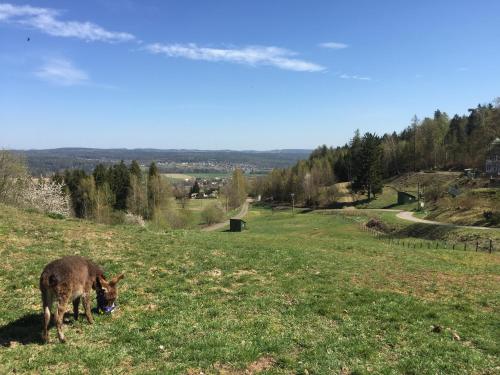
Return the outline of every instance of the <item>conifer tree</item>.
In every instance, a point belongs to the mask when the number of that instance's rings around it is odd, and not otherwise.
[[[135,176],[140,183],[142,180],[142,172],[140,166],[136,160],[133,160],[130,166],[130,172],[131,176]]]
[[[130,185],[130,174],[129,170],[125,164],[123,160],[119,163],[110,168],[109,175],[109,179],[110,187],[113,192],[115,196],[115,201],[114,208],[118,210],[125,210],[127,207],[127,199],[129,191]]]
[[[108,171],[105,165],[104,165],[100,163],[94,168],[93,175],[95,182],[96,186],[98,187],[102,186],[105,182],[109,182],[108,179]]]

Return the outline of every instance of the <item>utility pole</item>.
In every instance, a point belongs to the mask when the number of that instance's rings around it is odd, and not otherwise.
[[[293,193],[289,194],[291,195],[292,201],[292,214],[294,214],[294,198],[295,194]]]
[[[417,211],[420,211],[420,184],[421,183],[417,182]]]
[[[414,140],[413,149],[413,168],[415,173],[416,171],[416,143],[417,131],[418,119],[416,115],[415,115],[412,120],[413,124],[413,136]]]

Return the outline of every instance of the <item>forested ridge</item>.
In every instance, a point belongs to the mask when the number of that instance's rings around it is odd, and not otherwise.
[[[311,153],[308,159],[298,161],[292,168],[275,169],[267,176],[257,181],[255,188],[256,192],[277,201],[292,201],[301,201],[308,205],[317,205],[326,204],[331,201],[334,194],[332,185],[336,182],[352,181],[353,190],[367,193],[370,197],[381,191],[383,179],[408,172],[424,170],[461,170],[465,168],[476,168],[483,171],[491,143],[496,137],[500,137],[500,98],[491,103],[468,109],[468,114],[451,116],[437,109],[432,116],[420,120],[415,116],[408,127],[400,132],[385,133],[381,136],[368,132],[363,135],[357,130],[349,143],[339,147],[320,146]]]

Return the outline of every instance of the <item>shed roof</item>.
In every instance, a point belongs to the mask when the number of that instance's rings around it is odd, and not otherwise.
[[[494,139],[492,143],[491,141],[491,145],[492,149],[494,147],[500,146],[500,137],[499,139],[498,137]]]

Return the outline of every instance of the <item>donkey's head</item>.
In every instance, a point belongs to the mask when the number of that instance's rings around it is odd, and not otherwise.
[[[107,313],[112,311],[115,306],[114,304],[118,296],[117,284],[120,280],[124,278],[124,274],[121,274],[111,279],[109,282],[102,276],[100,274],[97,278],[97,289],[96,287],[98,308],[99,309]]]

